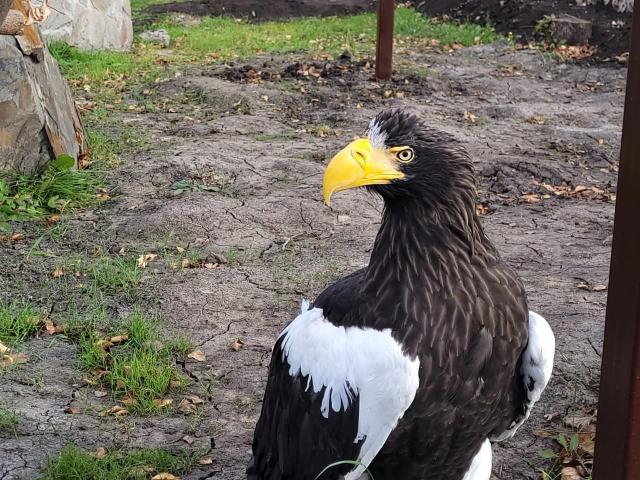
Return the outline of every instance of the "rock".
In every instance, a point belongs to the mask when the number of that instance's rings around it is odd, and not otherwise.
[[[43,26],[43,33],[46,39],[63,40],[69,44],[85,50],[101,49],[116,50],[129,50],[133,40],[133,29],[131,17],[130,0],[50,0],[51,15],[47,18]]]
[[[42,168],[52,159],[63,154],[68,154],[77,160],[85,151],[84,131],[67,84],[60,72],[57,63],[41,43],[34,45],[29,38],[42,41],[35,26],[29,26],[22,37],[0,35],[0,171],[17,170],[26,173],[32,173]]]
[[[152,31],[146,31],[140,34],[140,39],[161,45],[164,49],[170,46],[170,37],[167,31],[163,29]]]
[[[566,14],[562,14],[558,16],[552,15],[547,17],[548,25],[548,35],[551,40],[557,43],[565,43],[569,45],[584,45],[588,44],[592,31],[592,22]]]

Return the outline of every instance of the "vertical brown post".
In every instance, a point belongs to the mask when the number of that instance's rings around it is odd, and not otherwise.
[[[626,97],[613,240],[602,365],[593,480],[640,480],[640,8],[635,8],[634,12],[626,92]]]
[[[377,37],[376,60],[376,78],[380,80],[386,80],[390,79],[392,72],[393,33],[394,27],[395,0],[378,0],[378,26]]]

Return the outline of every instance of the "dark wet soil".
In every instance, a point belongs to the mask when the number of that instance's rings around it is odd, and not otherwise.
[[[417,8],[428,15],[440,16],[444,15],[461,20],[467,20],[494,25],[499,32],[505,35],[512,33],[525,41],[539,40],[535,30],[538,21],[546,15],[568,14],[592,22],[592,36],[589,44],[597,46],[596,57],[600,59],[617,56],[624,52],[628,52],[632,17],[630,13],[620,13],[610,6],[597,1],[595,5],[578,5],[579,2],[570,2],[566,0],[467,0],[443,0],[441,1],[420,1],[414,2]]]
[[[175,2],[149,7],[148,12],[154,14],[172,12],[187,13],[193,15],[229,15],[235,17],[240,17],[258,21],[263,20],[278,19],[309,16],[327,16],[360,13],[375,10],[375,0],[268,0],[193,0],[186,2]]]

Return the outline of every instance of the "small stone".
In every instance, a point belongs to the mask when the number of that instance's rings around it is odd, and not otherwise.
[[[146,31],[140,34],[140,38],[145,41],[151,42],[159,45],[165,48],[169,47],[170,43],[170,37],[168,32],[162,28],[158,30],[150,31]]]

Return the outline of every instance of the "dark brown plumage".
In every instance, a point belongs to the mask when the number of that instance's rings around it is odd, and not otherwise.
[[[382,224],[375,241],[369,266],[331,285],[313,303],[332,325],[390,331],[408,357],[420,359],[419,386],[415,398],[369,467],[376,480],[461,480],[484,440],[505,431],[523,413],[525,392],[518,366],[528,338],[527,302],[524,288],[515,271],[502,260],[484,232],[476,213],[475,181],[470,157],[450,136],[424,126],[417,118],[400,111],[380,113],[374,123],[384,134],[386,146],[410,146],[415,152],[415,161],[400,167],[406,178],[368,187],[383,197],[385,204]],[[313,480],[322,467],[338,460],[357,458],[359,445],[352,442],[357,428],[357,409],[332,414],[324,422],[313,405],[322,395],[306,388],[308,377],[290,376],[280,352],[280,341],[274,351],[261,418],[256,429],[249,478],[263,480]],[[321,479],[338,479],[352,468],[345,466],[328,471]],[[275,448],[280,441],[291,445]]]

